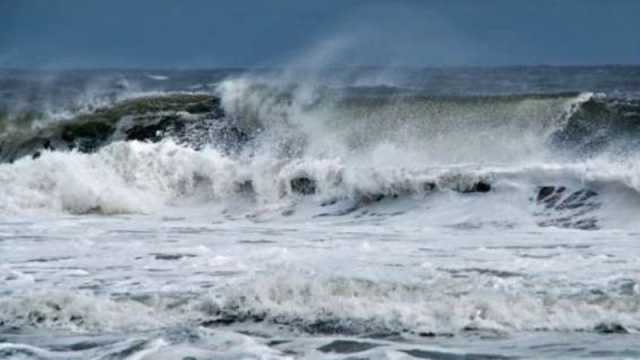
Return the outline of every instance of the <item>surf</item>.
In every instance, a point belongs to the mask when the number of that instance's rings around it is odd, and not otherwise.
[[[212,93],[169,93],[130,97],[107,106],[39,126],[4,131],[0,136],[0,176],[5,184],[0,209],[13,213],[33,209],[50,209],[77,214],[100,213],[152,213],[167,207],[196,203],[226,203],[239,198],[248,199],[245,217],[286,217],[300,213],[311,219],[340,216],[361,217],[375,212],[368,209],[408,198],[414,204],[429,203],[436,193],[456,193],[455,197],[484,196],[485,207],[508,198],[521,206],[522,219],[480,219],[477,223],[521,223],[598,230],[612,218],[602,206],[617,202],[616,188],[632,196],[623,206],[636,207],[639,178],[629,164],[634,164],[636,100],[614,98],[592,93],[565,93],[480,96],[430,96],[402,88],[371,91],[371,87],[333,87],[241,77],[224,80]],[[551,189],[562,200],[550,207],[542,189]],[[423,205],[415,205],[416,209],[397,212],[419,214]],[[614,226],[631,226],[618,216]]]

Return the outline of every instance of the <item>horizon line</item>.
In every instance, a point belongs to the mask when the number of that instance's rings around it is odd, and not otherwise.
[[[427,65],[423,66],[411,65],[396,66],[374,65],[346,65],[324,66],[303,66],[297,65],[285,66],[213,66],[209,67],[201,66],[188,67],[172,66],[154,66],[150,67],[134,66],[88,66],[66,67],[34,67],[0,66],[0,71],[15,71],[26,72],[31,71],[35,72],[40,71],[44,72],[55,71],[214,71],[212,70],[225,71],[268,70],[305,69],[323,70],[340,69],[398,69],[411,70],[466,69],[497,69],[520,68],[594,68],[617,67],[640,67],[640,63],[636,64],[626,63],[606,63],[604,64],[522,64],[500,65]]]

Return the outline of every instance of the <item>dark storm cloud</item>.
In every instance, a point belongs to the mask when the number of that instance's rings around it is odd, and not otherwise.
[[[311,65],[394,65],[398,66],[465,65],[640,63],[640,21],[640,1],[632,0],[601,1],[597,0],[402,0],[398,1],[350,0],[303,1],[297,0],[184,0],[95,1],[89,0],[0,0],[0,66],[27,67],[176,67],[263,66],[296,64]]]

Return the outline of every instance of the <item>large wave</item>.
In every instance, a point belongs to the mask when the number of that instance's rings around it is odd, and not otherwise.
[[[581,93],[543,94],[508,96],[428,96],[416,90],[389,88],[313,86],[261,78],[239,77],[221,82],[213,94],[168,93],[136,97],[43,126],[6,130],[0,136],[0,178],[4,185],[0,193],[0,209],[7,212],[40,209],[85,213],[153,212],[168,206],[207,202],[221,203],[241,197],[255,204],[246,214],[265,213],[258,209],[268,207],[280,215],[292,215],[300,202],[312,201],[318,209],[305,214],[309,216],[362,215],[361,209],[390,199],[407,198],[418,202],[433,193],[451,192],[464,196],[470,193],[492,193],[503,201],[515,201],[526,211],[539,217],[532,223],[594,229],[614,218],[624,225],[626,217],[605,208],[617,205],[616,188],[634,194],[623,202],[631,207],[640,187],[636,163],[638,100],[610,97],[603,94]],[[550,192],[564,201],[545,202]],[[531,205],[542,210],[528,211]]]
[[[574,93],[497,96],[423,96],[419,90],[383,87],[356,87],[338,88],[242,78],[221,82],[214,94],[199,93],[132,93],[129,98],[91,110],[81,110],[78,116],[28,112],[4,115],[2,133],[0,137],[0,158],[7,162],[32,154],[43,148],[94,150],[111,142],[121,140],[159,140],[163,138],[180,138],[185,145],[244,146],[247,139],[258,139],[251,145],[279,151],[279,156],[294,156],[303,150],[304,154],[321,156],[349,154],[368,151],[385,144],[401,146],[406,153],[420,156],[421,161],[443,163],[521,161],[532,158],[540,159],[566,151],[581,155],[608,150],[612,145],[626,149],[636,146],[633,134],[637,132],[639,100],[608,97],[602,94]],[[202,138],[221,127],[241,135],[229,138]],[[174,131],[190,124],[188,131]],[[162,129],[161,137],[155,133]]]

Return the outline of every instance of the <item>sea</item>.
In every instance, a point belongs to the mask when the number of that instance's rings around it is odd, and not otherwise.
[[[0,359],[127,359],[131,360],[280,359],[640,359],[640,66],[386,68],[382,67],[207,69],[0,70]]]

